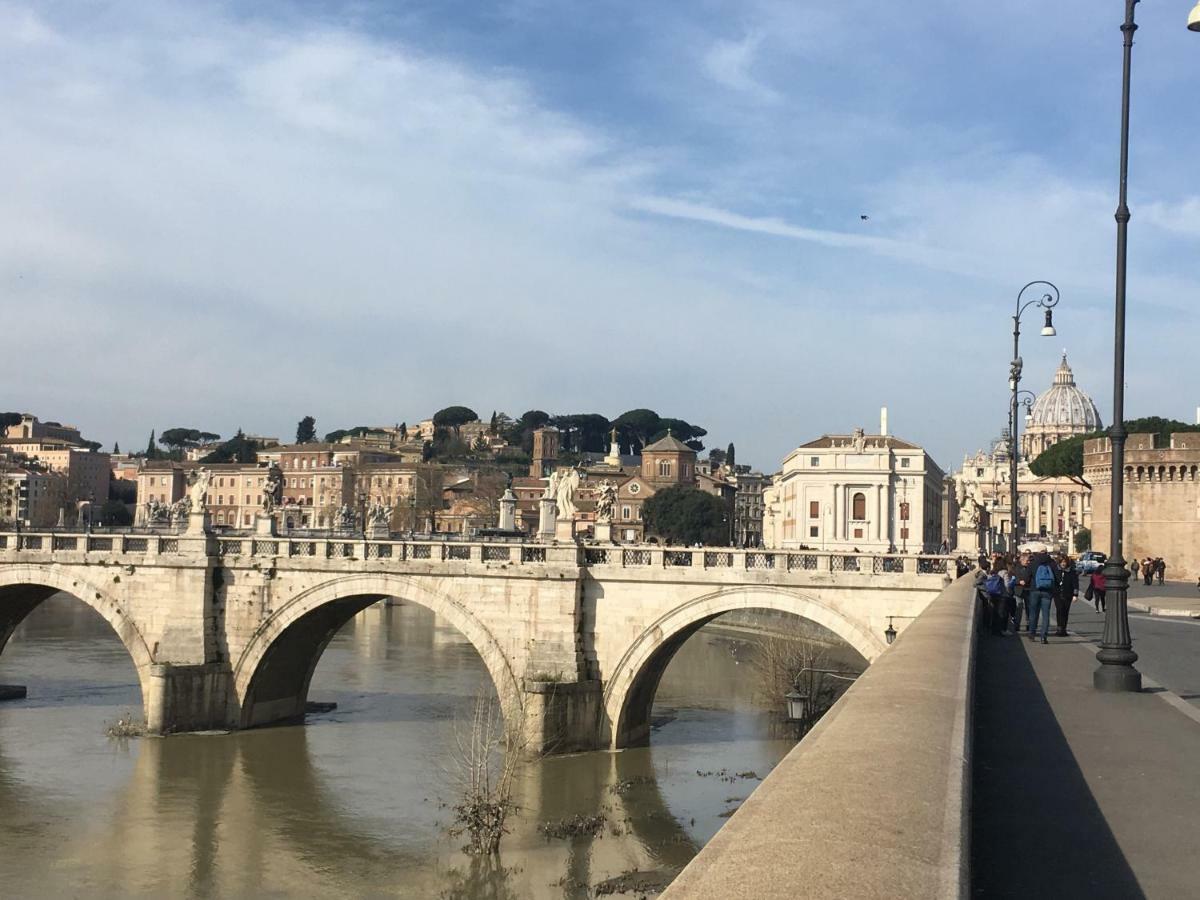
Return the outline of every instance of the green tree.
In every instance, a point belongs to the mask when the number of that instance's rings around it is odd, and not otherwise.
[[[119,443],[114,442],[112,453],[115,455],[120,453]]]
[[[643,504],[643,518],[647,533],[658,537],[667,543],[685,545],[700,543],[706,546],[722,546],[728,544],[729,533],[727,515],[728,507],[720,498],[699,489],[685,486],[675,486],[658,491]]]
[[[464,406],[452,406],[437,411],[433,417],[434,428],[450,428],[457,435],[461,426],[468,423],[478,421],[479,417],[474,410]]]
[[[145,454],[145,458],[150,459],[158,459],[159,453],[156,443],[155,431],[152,429]]]
[[[218,440],[220,435],[192,428],[177,428],[166,429],[159,438],[159,443],[173,450],[180,451]]]
[[[126,504],[114,499],[110,499],[105,502],[99,510],[98,523],[103,526],[127,526],[133,524],[133,516]]]
[[[1080,528],[1075,533],[1075,548],[1076,552],[1082,552],[1091,549],[1092,537],[1090,529],[1084,528]]]
[[[310,415],[306,415],[298,422],[296,434],[296,444],[316,442],[316,437],[315,418]]]
[[[659,432],[661,419],[655,411],[643,408],[626,411],[612,421],[612,427],[617,428],[620,437],[632,446],[635,442],[640,448],[651,442],[652,437]]]
[[[726,451],[726,462],[730,469],[734,469],[736,462],[736,455],[734,443],[730,442]]]
[[[605,416],[594,413],[553,416],[551,423],[562,432],[562,449],[566,451],[581,452],[604,452],[607,448],[611,424]]]
[[[9,425],[15,425],[20,423],[22,419],[22,414],[15,412],[4,412],[0,414],[0,430],[6,429]]]
[[[505,434],[505,438],[508,443],[519,447],[527,454],[532,452],[533,432],[547,424],[551,418],[549,414],[540,410],[529,410],[510,426]]]
[[[247,464],[257,463],[258,444],[246,438],[240,427],[234,437],[223,443],[213,451],[205,456],[201,461],[205,463],[222,463],[233,462]]]
[[[728,458],[726,451],[721,450],[717,448],[712,448],[709,453],[709,461],[714,467],[725,464]]]

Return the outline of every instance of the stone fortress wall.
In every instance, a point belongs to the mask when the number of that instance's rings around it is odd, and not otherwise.
[[[1126,441],[1124,501],[1125,556],[1127,560],[1160,557],[1166,562],[1168,580],[1195,581],[1200,578],[1200,431],[1172,434],[1169,443],[1152,434],[1129,434]],[[1093,547],[1106,553],[1110,548],[1111,471],[1111,441],[1107,438],[1086,441],[1084,452],[1084,477],[1093,487]]]

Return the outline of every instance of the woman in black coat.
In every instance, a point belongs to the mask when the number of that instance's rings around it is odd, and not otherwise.
[[[1058,563],[1059,569],[1058,576],[1055,580],[1054,600],[1057,619],[1057,636],[1066,636],[1069,612],[1072,602],[1077,598],[1079,590],[1079,576],[1071,560],[1065,556],[1061,556]]]

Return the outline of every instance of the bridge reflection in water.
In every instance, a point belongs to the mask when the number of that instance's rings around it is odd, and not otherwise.
[[[7,895],[200,896],[314,895],[583,897],[590,886],[632,870],[670,874],[682,867],[758,782],[735,773],[765,774],[790,748],[790,741],[771,739],[766,718],[750,705],[754,685],[726,642],[702,632],[682,648],[662,681],[656,717],[667,719],[648,748],[553,757],[524,768],[517,791],[521,812],[504,844],[503,872],[480,873],[445,834],[449,793],[441,769],[456,713],[469,705],[481,684],[492,691],[485,666],[464,637],[415,605],[373,606],[335,636],[313,678],[314,698],[338,702],[338,709],[298,727],[120,742],[103,737],[103,724],[140,705],[138,681],[128,656],[106,623],[76,600],[58,594],[28,617],[0,658],[0,679],[29,684],[29,700],[0,706],[0,876]],[[548,841],[537,832],[537,823],[600,812],[609,823],[597,836]]]

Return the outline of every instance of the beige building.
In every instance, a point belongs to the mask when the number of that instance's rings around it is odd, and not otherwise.
[[[850,435],[826,435],[800,446],[785,459],[770,488],[764,491],[763,543],[767,547],[787,549],[804,548],[874,552],[936,552],[942,541],[944,473],[921,447],[887,434],[868,435],[860,428]]]
[[[36,416],[28,413],[23,413],[20,422],[7,427],[5,437],[12,439],[47,439],[60,440],[76,446],[82,446],[84,442],[78,428],[68,425],[63,425],[57,422],[40,422]]]
[[[1127,561],[1151,557],[1164,559],[1167,579],[1195,582],[1200,578],[1200,431],[1171,434],[1170,442],[1162,441],[1155,434],[1132,434],[1127,436],[1124,464],[1124,555]],[[1084,477],[1093,485],[1093,548],[1108,553],[1111,540],[1111,441],[1107,437],[1084,442]]]
[[[58,524],[60,510],[64,509],[67,491],[67,479],[65,474],[17,466],[2,466],[0,470],[0,524],[7,525],[18,523],[26,527],[50,527]],[[75,516],[66,519],[68,524],[75,524]]]
[[[14,437],[2,441],[6,456],[18,464],[28,463],[36,470],[46,469],[66,476],[66,489],[62,502],[67,508],[68,521],[74,521],[76,502],[93,501],[101,506],[108,498],[111,475],[110,455],[83,448],[59,438],[49,437]]]

